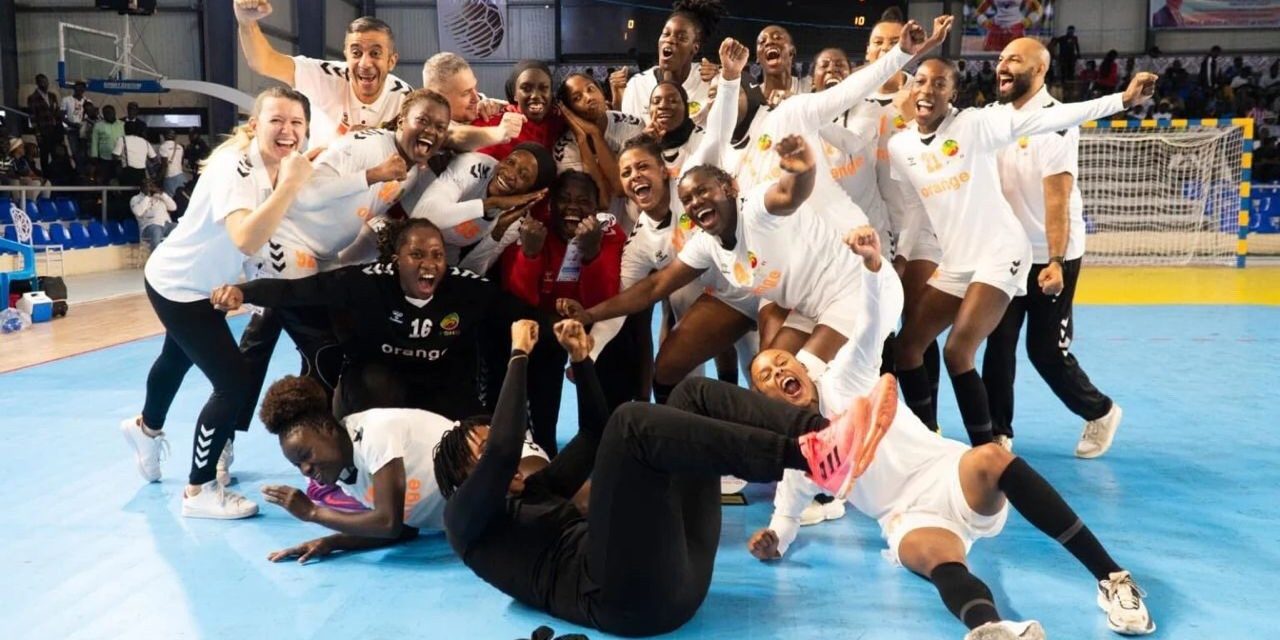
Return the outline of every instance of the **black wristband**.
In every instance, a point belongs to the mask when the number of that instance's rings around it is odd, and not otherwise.
[[[521,349],[513,348],[511,352],[510,359],[514,359],[518,357],[528,357],[529,353]]]
[[[1049,263],[1056,263],[1060,266],[1064,266],[1064,258],[1061,256],[1054,256],[1049,259]]]

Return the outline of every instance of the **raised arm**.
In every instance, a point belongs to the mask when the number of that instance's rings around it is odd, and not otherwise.
[[[273,10],[271,4],[266,0],[234,0],[239,40],[248,65],[254,72],[272,78],[292,87],[295,83],[295,63],[291,57],[275,50],[262,31],[259,22],[271,14]]]
[[[1060,103],[1047,108],[1020,110],[992,110],[993,123],[997,126],[993,132],[993,142],[997,148],[1007,145],[1022,136],[1030,136],[1070,128],[1091,120],[1105,117],[1148,102],[1153,95],[1158,75],[1146,72],[1138,72],[1124,92],[1113,94],[1092,100],[1074,103]],[[989,113],[985,110],[981,114]]]
[[[578,432],[565,448],[545,469],[539,472],[546,486],[559,495],[570,499],[590,477],[594,467],[596,452],[609,416],[608,406],[591,358],[592,341],[582,324],[574,320],[562,320],[555,325],[556,338],[569,354],[576,385],[579,427]]]
[[[340,308],[348,306],[354,298],[356,293],[374,285],[369,278],[361,277],[365,266],[353,266],[296,279],[263,278],[237,285],[227,285],[214,290],[211,296],[211,303],[220,310],[234,311],[245,303],[265,307],[326,306]]]
[[[244,255],[255,255],[275,232],[284,216],[312,172],[312,166],[309,159],[295,151],[281,160],[277,184],[269,197],[253,210],[239,209],[227,215],[224,222],[231,240]]]
[[[653,272],[651,264],[645,260],[641,252],[633,242],[628,242],[624,247],[620,264],[620,290],[626,290]],[[619,333],[626,320],[623,316],[594,323],[590,332],[593,344],[590,356],[591,360],[597,360],[605,346]]]
[[[782,177],[768,187],[763,196],[765,209],[770,215],[786,216],[796,211],[812,192],[816,176],[815,163],[812,151],[802,136],[793,135],[782,139],[774,148],[780,157],[779,164],[783,171]]]
[[[703,137],[698,145],[681,166],[684,171],[703,164],[721,166],[723,149],[728,148],[736,125],[741,73],[749,57],[749,51],[745,46],[730,38],[725,38],[720,47],[720,58],[723,65],[717,87],[717,98],[712,104],[708,113]]]
[[[334,201],[368,189],[371,185],[383,182],[402,181],[407,178],[408,164],[398,152],[394,152],[377,166],[363,170],[351,170],[345,150],[329,150],[320,156],[310,179],[303,190],[299,194],[296,201],[304,207],[317,208]]]
[[[698,278],[704,270],[694,268],[677,259],[663,269],[654,273],[617,295],[588,309],[584,309],[576,301],[562,298],[557,301],[557,310],[563,316],[573,318],[585,324],[591,324],[612,318],[629,315],[638,312],[660,300],[669,296],[674,291]]]
[[[522,320],[511,325],[513,350],[491,423],[488,441],[474,468],[447,502],[444,515],[445,527],[452,545],[457,549],[464,549],[487,528],[492,520],[505,512],[509,485],[518,468],[527,425],[527,373],[529,354],[537,340],[538,324],[530,320]]]

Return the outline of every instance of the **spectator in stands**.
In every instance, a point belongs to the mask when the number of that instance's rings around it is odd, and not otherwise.
[[[157,152],[161,160],[163,168],[163,191],[171,196],[187,181],[184,171],[184,159],[185,149],[176,142],[176,133],[170,128],[163,133],[163,140]]]
[[[1187,86],[1189,79],[1189,74],[1184,67],[1180,59],[1174,59],[1161,77],[1159,82],[1163,83],[1163,87],[1159,87],[1160,93],[1173,93],[1183,91]]]
[[[1204,89],[1209,90],[1214,90],[1218,87],[1224,84],[1223,76],[1224,76],[1220,61],[1218,59],[1222,51],[1220,46],[1214,45],[1207,56],[1202,61],[1199,73],[1200,86]]]
[[[117,143],[112,154],[119,160],[121,169],[119,182],[123,186],[134,186],[141,187],[148,176],[148,162],[157,156],[155,150],[144,137],[145,133],[144,125],[138,120],[124,123],[125,135]]]
[[[990,60],[984,60],[981,70],[978,77],[979,83],[979,90],[985,96],[990,96],[994,95],[995,89],[995,71]]]
[[[82,132],[82,127],[85,117],[85,106],[92,103],[85,97],[86,85],[83,81],[76,81],[73,86],[73,94],[62,99],[61,106],[65,128],[65,137],[71,156],[77,166],[83,164],[85,153]]]
[[[1098,76],[1095,82],[1095,88],[1100,90],[1104,94],[1114,93],[1120,82],[1119,67],[1117,62],[1118,54],[1114,49],[1107,52],[1098,68]]]
[[[61,142],[62,130],[59,101],[57,95],[49,90],[49,78],[43,74],[38,74],[35,79],[37,89],[27,98],[27,109],[37,134],[37,142],[40,149],[39,159],[41,167],[46,167],[52,155],[54,145]],[[28,160],[35,160],[34,156]]]
[[[198,131],[192,131],[188,137],[189,141],[185,151],[184,158],[188,165],[188,169],[192,176],[198,176],[201,171],[201,164],[208,156],[210,152],[210,147]]]
[[[10,155],[9,151],[12,139],[0,132],[0,185],[13,185],[17,184],[17,178],[14,168],[15,161]]]
[[[1276,59],[1271,65],[1267,73],[1260,78],[1260,86],[1269,91],[1280,88],[1280,59]]]
[[[161,189],[155,180],[149,178],[144,181],[142,190],[130,199],[130,209],[138,221],[141,239],[148,251],[153,251],[173,229],[175,224],[169,215],[177,210],[177,205],[171,196]]]
[[[1243,88],[1256,88],[1256,84],[1253,71],[1251,67],[1244,65],[1232,76],[1229,85],[1233,93],[1240,91]]]
[[[1092,92],[1098,79],[1098,72],[1096,62],[1092,60],[1085,62],[1085,69],[1081,71],[1078,77],[1079,94],[1086,96]]]
[[[1253,169],[1255,182],[1266,183],[1280,182],[1280,147],[1277,143],[1277,138],[1264,129],[1259,132],[1258,144],[1254,152],[1254,164]]]
[[[1138,61],[1136,67],[1136,71],[1156,74],[1160,74],[1163,70],[1158,60],[1162,54],[1159,47],[1151,46]]]
[[[100,184],[110,184],[115,176],[115,162],[114,155],[117,144],[125,135],[123,122],[117,121],[115,109],[112,105],[106,105],[101,109],[102,118],[94,126],[90,148],[90,158],[98,164],[97,175]]]
[[[76,186],[80,181],[74,164],[66,146],[60,143],[53,148],[53,155],[47,168],[43,174],[53,186]]]
[[[9,154],[11,165],[12,182],[19,186],[45,186],[49,184],[35,168],[31,162],[31,155],[28,149],[29,145],[20,137],[10,139],[9,148]],[[48,191],[27,192],[27,197],[48,197]]]
[[[137,122],[141,128],[141,133],[137,134],[141,137],[146,138],[148,125],[141,118],[139,114],[140,110],[138,103],[131,101],[126,104],[126,116],[124,122],[127,128],[129,123]]]
[[[1173,118],[1173,109],[1171,104],[1167,98],[1161,98],[1157,104],[1153,106],[1148,115],[1149,118],[1160,120],[1163,119],[1167,120]]]
[[[1075,80],[1075,68],[1080,55],[1080,49],[1078,39],[1075,34],[1075,27],[1071,24],[1063,36],[1057,37],[1057,50],[1054,59],[1059,65],[1061,82],[1070,83]]]
[[[178,208],[171,214],[171,218],[175,223],[181,219],[187,210],[193,192],[201,174],[197,173],[193,175],[191,180],[178,189],[173,198]]]

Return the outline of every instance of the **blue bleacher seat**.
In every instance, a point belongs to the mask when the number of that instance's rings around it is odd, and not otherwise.
[[[68,198],[58,198],[55,202],[58,212],[58,219],[62,221],[73,221],[78,219],[79,209],[75,201]]]
[[[4,238],[13,242],[18,242],[17,234],[15,226],[9,226],[5,228],[4,234]]]
[[[41,198],[37,200],[37,209],[39,213],[41,221],[48,222],[55,222],[58,218],[58,212],[53,200],[49,198]]]
[[[140,232],[137,220],[135,219],[127,219],[123,221],[122,225],[126,239],[129,243],[140,243]]]
[[[67,229],[61,223],[55,222],[49,224],[48,233],[51,243],[60,245],[65,249],[71,248],[71,244]]]
[[[10,210],[11,201],[4,199],[0,199],[0,225],[5,225],[14,224]]]
[[[92,243],[85,225],[79,222],[71,222],[69,226],[69,235],[71,248],[76,249],[84,249],[92,247]]]
[[[40,224],[34,224],[32,228],[32,245],[36,246],[54,244],[50,239],[44,226]]]
[[[111,245],[123,245],[128,243],[124,230],[120,222],[113,221],[109,221],[106,225],[107,234]]]
[[[8,249],[4,247],[0,247],[0,255],[5,255],[10,254],[15,252]],[[13,228],[14,227],[5,227],[3,234],[3,237],[7,238]],[[16,232],[13,234],[16,239]]]
[[[28,200],[26,203],[26,212],[28,216],[33,223],[39,220],[39,212],[36,204],[34,200]]]
[[[101,222],[95,220],[89,222],[87,226],[91,246],[96,247],[105,247],[110,245],[110,240],[105,228]]]

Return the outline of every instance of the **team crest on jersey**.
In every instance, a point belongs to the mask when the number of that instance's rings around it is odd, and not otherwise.
[[[752,270],[756,269],[758,265],[758,261],[756,256],[753,251],[748,251],[748,262]]]
[[[741,285],[747,285],[750,281],[750,275],[746,268],[739,262],[735,262],[733,269],[735,281]]]
[[[696,116],[702,109],[701,103],[695,101],[688,104],[688,112],[689,116]]]
[[[690,216],[686,213],[681,213],[678,223],[680,228],[685,231],[690,231],[694,227],[693,222]]]
[[[394,323],[399,324],[403,324],[404,318],[404,312],[397,310],[392,310],[389,320]]]
[[[957,155],[959,151],[959,145],[954,139],[949,139],[944,141],[941,148],[943,154],[949,157],[953,157]]]
[[[763,134],[759,139],[757,145],[760,151],[767,151],[771,148],[772,144],[772,140],[768,134]]]
[[[894,129],[905,129],[907,125],[907,122],[904,117],[900,114],[894,116],[893,123]]]
[[[440,327],[445,333],[445,335],[453,335],[456,331],[460,323],[459,315],[455,312],[449,314],[442,319],[440,323]]]
[[[1029,146],[1029,137],[1023,136],[1018,138],[1017,143],[1020,149],[1025,149]]]

